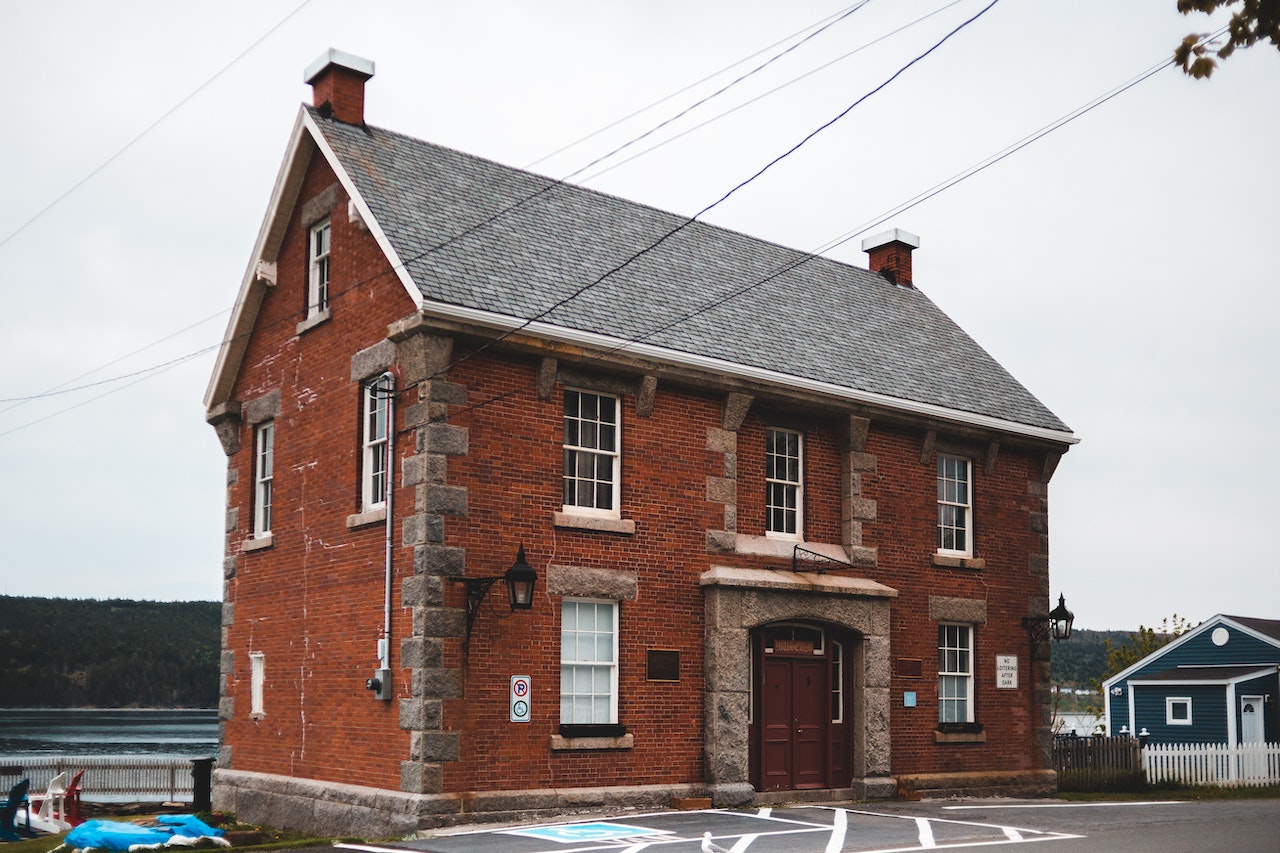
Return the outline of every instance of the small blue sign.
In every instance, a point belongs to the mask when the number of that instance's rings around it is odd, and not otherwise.
[[[913,708],[917,706],[917,695],[915,691],[906,691],[904,694],[904,707]]]
[[[505,831],[509,834],[566,844],[575,843],[611,841],[646,836],[672,834],[668,831],[636,826],[605,822],[545,826]]]

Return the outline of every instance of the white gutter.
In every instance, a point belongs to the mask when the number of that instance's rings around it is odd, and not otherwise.
[[[810,392],[815,392],[855,402],[877,405],[920,416],[941,419],[1071,445],[1079,443],[1079,439],[1071,432],[1038,427],[994,417],[842,386],[733,362],[590,332],[569,329],[537,321],[528,322],[497,313],[442,303],[428,302],[421,305],[423,313],[444,319],[485,325],[506,332],[519,330],[532,336],[575,345],[626,352],[670,364]]]

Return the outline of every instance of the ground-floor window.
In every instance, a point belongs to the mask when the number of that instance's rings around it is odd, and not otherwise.
[[[560,720],[562,725],[605,725],[617,723],[618,693],[618,602],[587,599],[566,599],[562,602]]]
[[[973,684],[973,634],[971,625],[957,624],[940,624],[938,630],[939,669],[938,692],[939,723],[968,723],[974,721]]]

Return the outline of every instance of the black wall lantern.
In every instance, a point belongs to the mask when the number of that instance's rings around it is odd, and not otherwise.
[[[474,578],[469,577],[449,578],[453,582],[463,584],[466,588],[466,632],[464,645],[468,645],[472,626],[483,602],[493,585],[499,581],[506,581],[509,602],[511,611],[532,609],[533,595],[537,577],[536,572],[527,562],[524,550],[521,543],[515,562],[502,576]]]
[[[1028,616],[1022,618],[1022,625],[1030,632],[1033,643],[1043,642],[1051,637],[1055,640],[1066,640],[1070,638],[1074,620],[1074,614],[1066,607],[1064,594],[1060,594],[1059,603],[1047,616]]]

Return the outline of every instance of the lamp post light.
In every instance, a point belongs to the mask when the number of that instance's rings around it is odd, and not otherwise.
[[[536,572],[528,563],[521,543],[515,562],[502,576],[472,578],[471,577],[449,578],[453,582],[464,585],[466,594],[466,631],[464,641],[464,650],[468,647],[472,627],[484,600],[493,585],[499,581],[506,581],[509,603],[511,611],[532,609],[533,594],[537,578]]]
[[[1065,596],[1060,593],[1059,604],[1045,616],[1027,616],[1022,618],[1022,625],[1029,631],[1033,645],[1047,641],[1051,636],[1055,641],[1070,639],[1074,621],[1074,614],[1065,606]]]

